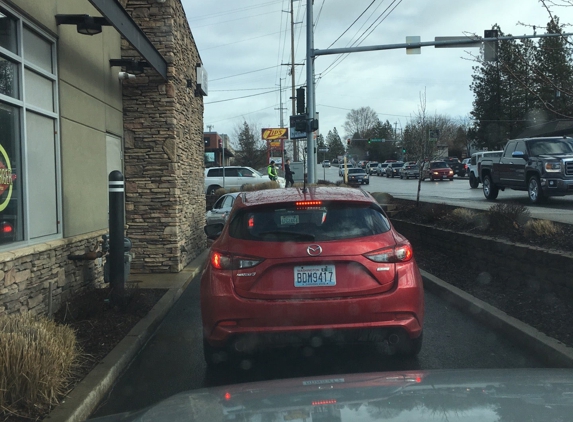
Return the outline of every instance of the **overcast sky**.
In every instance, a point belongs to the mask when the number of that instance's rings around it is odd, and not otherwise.
[[[212,1],[182,0],[192,32],[209,79],[209,93],[205,98],[204,129],[229,134],[233,140],[237,128],[244,120],[259,127],[280,127],[280,106],[279,83],[283,86],[282,104],[285,126],[291,113],[291,78],[288,74],[290,58],[290,13],[291,0],[224,0]],[[473,95],[470,89],[473,62],[470,54],[479,54],[479,49],[461,48],[437,49],[425,46],[420,55],[407,55],[403,49],[357,53],[344,56],[322,56],[315,60],[317,110],[320,114],[320,131],[324,136],[334,127],[345,137],[343,126],[348,110],[370,106],[383,122],[388,120],[399,128],[406,125],[410,116],[418,110],[420,93],[426,89],[427,112],[448,115],[454,118],[467,117],[472,108]],[[314,0],[315,49],[340,48],[349,46],[357,40],[360,46],[404,43],[407,36],[420,36],[422,41],[433,41],[435,36],[460,36],[473,33],[483,36],[483,32],[497,22],[505,33],[516,35],[533,34],[533,28],[519,24],[545,26],[550,17],[537,0]],[[306,0],[294,1],[295,25],[295,63],[304,63],[306,54]],[[573,7],[556,10],[563,23],[573,23]],[[305,66],[296,66],[296,85],[306,84]],[[368,8],[363,16],[351,25]]]

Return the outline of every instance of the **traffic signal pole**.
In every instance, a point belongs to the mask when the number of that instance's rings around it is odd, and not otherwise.
[[[315,183],[317,181],[315,172],[317,163],[314,146],[313,132],[310,127],[311,123],[315,116],[315,108],[314,61],[314,45],[313,22],[313,0],[307,0],[307,12],[306,16],[307,22],[307,29],[306,33],[307,39],[306,64],[307,88],[307,151],[308,183]]]

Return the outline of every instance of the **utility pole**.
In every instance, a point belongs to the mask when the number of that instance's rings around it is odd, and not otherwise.
[[[282,78],[280,78],[279,81],[279,85],[280,103],[279,108],[275,108],[275,110],[279,110],[280,112],[280,127],[283,128],[284,128],[283,110],[285,110],[284,106],[283,108],[282,95]]]
[[[290,71],[291,75],[291,91],[292,111],[291,115],[296,115],[296,108],[295,104],[296,100],[295,89],[295,68],[294,35],[294,0],[291,0],[291,7],[290,11],[291,19],[291,67]],[[293,161],[296,162],[298,161],[298,153],[297,140],[293,138]]]

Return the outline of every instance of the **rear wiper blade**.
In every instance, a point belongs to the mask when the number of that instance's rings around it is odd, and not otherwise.
[[[298,239],[302,239],[312,241],[315,239],[315,236],[311,234],[306,233],[302,233],[276,230],[277,231],[271,231],[263,232],[259,233],[259,236],[274,235],[283,235],[291,237],[294,237]]]

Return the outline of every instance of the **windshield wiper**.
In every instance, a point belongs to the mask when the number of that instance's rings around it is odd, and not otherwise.
[[[276,235],[283,235],[289,237],[293,237],[300,240],[304,240],[313,241],[315,240],[315,236],[311,234],[306,233],[302,233],[276,230],[277,231],[272,231],[262,232],[258,234],[259,236]]]

